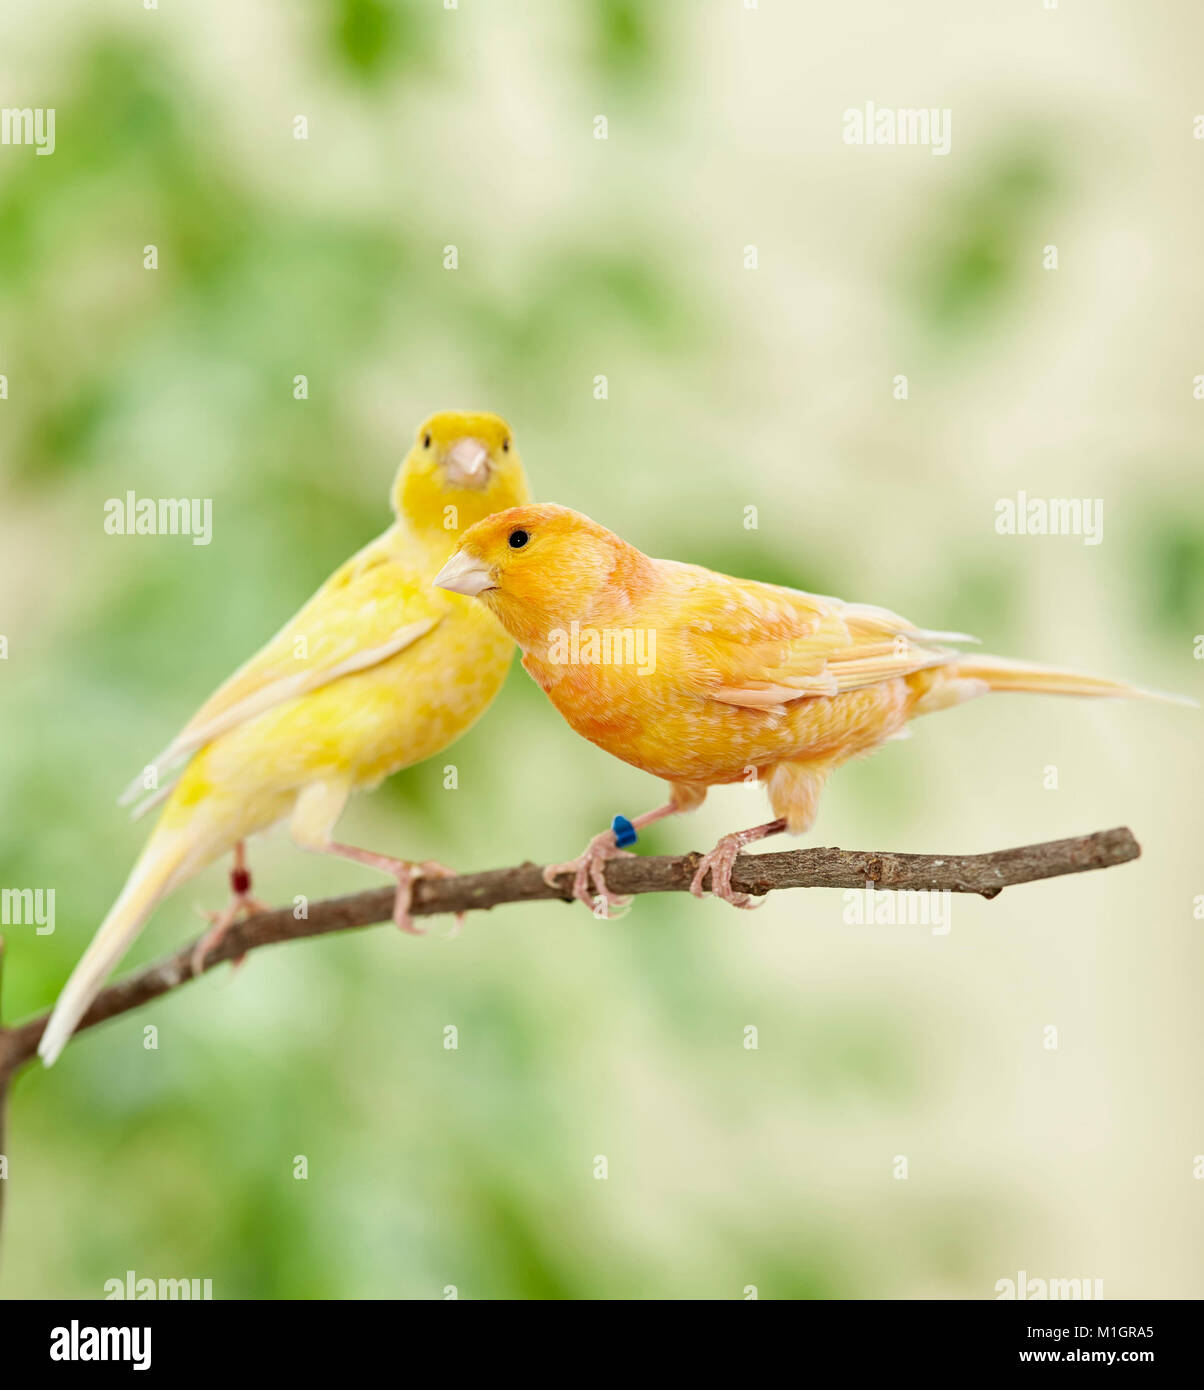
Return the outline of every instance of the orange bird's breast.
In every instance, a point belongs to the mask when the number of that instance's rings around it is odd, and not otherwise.
[[[806,698],[764,709],[738,707],[709,698],[703,686],[672,662],[643,673],[631,666],[583,663],[559,665],[527,654],[524,665],[574,731],[616,757],[668,782],[718,784],[747,780],[751,772],[785,761],[839,761],[871,750],[905,725],[921,684],[909,678],[896,678],[834,696]]]

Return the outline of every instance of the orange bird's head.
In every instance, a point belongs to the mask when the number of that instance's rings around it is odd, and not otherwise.
[[[549,629],[568,625],[633,597],[633,589],[646,583],[651,562],[619,537],[582,514],[552,503],[515,507],[488,517],[471,527],[433,582],[440,588],[481,598],[519,645],[528,648],[541,642]]]

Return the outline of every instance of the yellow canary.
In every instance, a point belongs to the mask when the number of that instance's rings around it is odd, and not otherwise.
[[[194,970],[239,913],[256,909],[242,847],[247,837],[287,818],[294,841],[306,849],[343,856],[379,869],[397,880],[394,920],[408,930],[412,880],[423,873],[449,872],[431,862],[417,864],[333,842],[332,831],[350,794],[447,747],[484,712],[502,685],[515,648],[505,632],[478,603],[434,589],[431,579],[463,531],[489,514],[530,500],[527,482],[510,426],[489,413],[441,412],[422,423],[392,489],[395,524],[336,571],[291,621],[219,689],[128,791],[123,801],[156,786],[163,770],[190,758],[177,783],[149,797],[140,810],[166,799],[160,819],[118,898],[63,990],[38,1049],[47,1066],[54,1061],[105,980],[160,899],[226,852],[233,850],[232,899],[194,955]]]
[[[949,644],[976,640],[960,634],[922,630],[888,610],[728,576],[689,564],[650,558],[589,518],[557,505],[529,505],[491,516],[470,529],[434,582],[445,590],[478,597],[522,648],[524,666],[577,733],[619,758],[670,783],[668,803],[619,826],[627,844],[644,825],[701,804],[710,786],[757,778],[765,784],[775,820],[725,837],[700,863],[691,890],[699,897],[709,873],[713,892],[738,908],[759,905],[731,887],[732,866],[742,847],[780,832],[802,833],[815,823],[821,789],[835,767],[901,734],[909,719],[996,690],[1100,696],[1159,696],[1119,682],[989,656],[964,654]],[[622,851],[613,828],[595,837],[580,858],[546,870],[549,881],[573,869],[575,897],[604,913],[621,901],[605,886],[604,863]]]

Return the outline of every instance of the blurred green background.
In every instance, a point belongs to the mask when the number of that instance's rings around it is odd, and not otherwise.
[[[578,506],[648,551],[892,607],[927,625],[980,633],[987,649],[1202,693],[1192,639],[1204,626],[1204,491],[1201,487],[1201,169],[1198,6],[889,4],[498,3],[368,0],[138,6],[50,2],[0,13],[0,105],[56,108],[56,153],[0,146],[0,634],[0,885],[56,888],[56,933],[9,926],[4,1012],[10,1022],[49,1005],[119,888],[145,834],[113,805],[117,790],[340,561],[388,524],[387,488],[418,419],[438,407],[491,408],[512,421],[537,496]],[[110,1277],[208,1277],[223,1297],[646,1297],[991,1296],[1002,1277],[1099,1277],[1108,1296],[1204,1296],[1200,983],[1201,714],[1170,707],[999,697],[947,713],[832,780],[814,841],[856,848],[972,852],[1130,823],[1145,847],[1138,864],[953,903],[952,932],[844,925],[839,892],[783,892],[754,916],[680,896],[642,900],[617,924],[554,903],[505,908],[411,940],[387,927],[266,951],[76,1042],[53,1072],[26,1071],[12,1094],[3,1295],[99,1297]],[[574,737],[517,666],[495,708],[455,749],[352,804],[342,839],[469,869],[568,857],[611,817],[657,804],[660,786]],[[299,853],[281,831],[251,844],[257,892],[275,902],[378,885],[377,875]],[[953,109],[952,153],[844,146],[841,113],[866,103]],[[105,535],[103,505],[127,492],[213,498],[214,541]],[[996,499],[1029,495],[1104,498],[1104,542],[996,535]],[[649,852],[684,851],[765,817],[761,792],[737,787],[644,838]],[[179,945],[227,891],[218,867],[162,905],[127,964]]]

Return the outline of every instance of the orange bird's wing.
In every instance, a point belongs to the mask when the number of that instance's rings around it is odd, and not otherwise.
[[[673,585],[679,589],[685,639],[695,671],[701,667],[709,676],[707,695],[720,702],[752,708],[767,708],[801,699],[834,695],[949,662],[956,654],[941,643],[976,640],[961,634],[922,630],[889,610],[771,585],[735,579],[691,567],[674,566]]]

